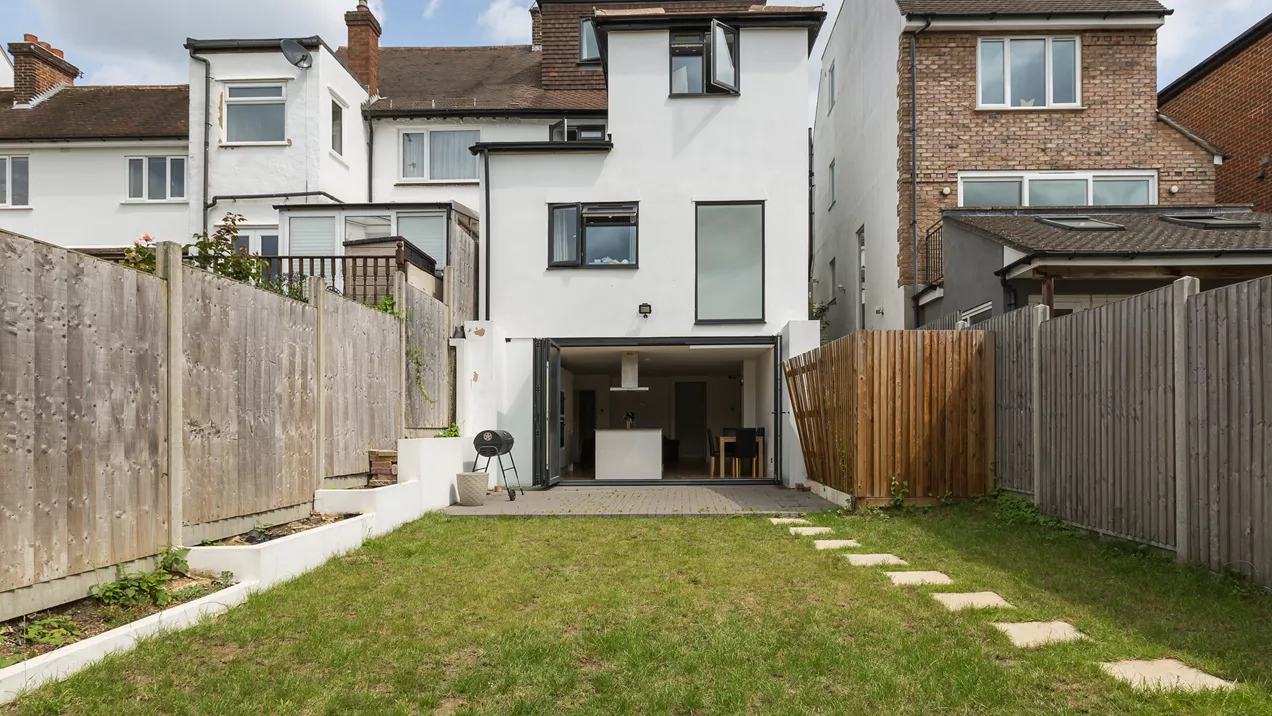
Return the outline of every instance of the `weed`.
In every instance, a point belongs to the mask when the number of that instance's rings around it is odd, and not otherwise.
[[[904,506],[906,497],[910,492],[908,481],[899,481],[898,476],[893,475],[890,480],[890,491],[891,497],[889,503],[890,508],[899,508]]]
[[[211,594],[214,591],[209,587],[202,584],[191,584],[170,592],[171,600],[178,604],[194,600]]]
[[[395,298],[391,295],[386,295],[377,302],[366,304],[371,308],[401,319],[404,316],[398,311]]]
[[[160,554],[157,568],[171,574],[187,575],[189,571],[189,564],[185,558],[190,553],[190,548],[175,547],[171,545],[167,545]]]
[[[995,505],[995,518],[999,521],[1016,525],[1031,525],[1045,527],[1060,533],[1069,534],[1079,534],[1078,529],[1058,519],[1042,514],[1038,506],[1029,500],[1009,494],[997,488],[986,494],[986,498],[993,501]]]
[[[18,654],[7,658],[0,658],[0,669],[16,664],[22,661],[26,658],[24,654]]]
[[[76,641],[80,632],[80,627],[72,618],[62,615],[45,618],[31,623],[22,634],[23,639],[35,643],[56,646],[61,646]]]
[[[435,435],[436,438],[449,438],[460,437],[460,431],[456,423],[451,423],[447,428]]]
[[[227,587],[234,584],[234,574],[230,571],[227,570],[220,573],[217,580],[222,586]]]
[[[171,595],[163,586],[172,577],[162,569],[147,573],[127,574],[121,570],[115,582],[95,585],[89,591],[89,595],[105,606],[136,607],[151,605],[165,606],[171,602]]]

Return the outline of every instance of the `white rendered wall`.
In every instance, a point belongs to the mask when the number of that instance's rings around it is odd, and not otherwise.
[[[814,297],[817,301],[838,300],[828,317],[831,339],[858,328],[903,329],[906,316],[905,290],[898,286],[898,131],[897,68],[900,33],[905,23],[893,0],[863,0],[839,16],[826,44],[814,133],[815,210]],[[857,232],[864,225],[866,238],[866,326],[858,326],[860,313]],[[832,62],[837,70],[836,103],[828,108],[826,84]],[[836,161],[837,177],[834,206],[831,206],[829,164]],[[829,276],[829,259],[836,258],[837,282]],[[834,283],[844,284],[845,290],[840,293]]]
[[[360,202],[366,199],[366,132],[360,109],[368,94],[325,48],[313,49],[314,65],[307,71],[291,65],[280,52],[210,52],[199,55],[211,61],[212,81],[210,99],[212,111],[205,120],[203,97],[204,64],[190,60],[191,196],[196,198],[201,190],[204,122],[210,119],[209,197],[218,196],[326,191],[344,202]],[[228,146],[225,137],[225,102],[227,82],[280,81],[286,88],[285,144],[265,146]],[[278,226],[277,204],[291,203],[331,203],[325,198],[294,199],[224,200],[208,211],[208,224],[215,225],[228,212],[240,213],[249,227]],[[344,156],[337,160],[330,151],[331,94],[333,90],[350,105],[344,116]],[[201,230],[203,217],[197,201],[189,215],[190,233]]]
[[[619,336],[632,337],[775,335],[790,320],[807,318],[807,33],[802,29],[744,29],[740,37],[741,96],[669,98],[667,32],[614,33],[609,40],[609,127],[615,146],[609,154],[496,154],[491,157],[492,210],[483,210],[483,229],[494,233],[483,259],[492,259],[490,316],[514,338]],[[695,326],[695,201],[765,201],[765,323]],[[548,203],[639,201],[639,269],[548,269]],[[653,304],[653,315],[645,320],[636,311],[643,301]]]
[[[29,157],[30,208],[0,208],[0,228],[66,247],[128,247],[145,233],[160,241],[184,241],[187,237],[187,216],[190,204],[186,200],[171,202],[131,202],[127,199],[128,187],[127,156],[187,156],[187,145],[183,142],[134,142],[108,143],[99,142],[88,145],[78,143],[7,145],[0,149],[0,155],[23,155]],[[190,175],[187,171],[187,195],[190,191]]]
[[[0,88],[10,88],[14,87],[14,68],[11,60],[4,49],[0,47]]]

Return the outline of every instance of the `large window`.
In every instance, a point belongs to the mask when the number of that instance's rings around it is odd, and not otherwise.
[[[713,20],[711,26],[704,31],[674,31],[670,33],[671,75],[671,95],[738,94],[740,87],[738,30]]]
[[[696,207],[696,320],[701,323],[724,323],[763,322],[764,316],[764,205],[760,203],[699,203]]]
[[[0,156],[0,206],[29,206],[29,158],[25,156]]]
[[[638,264],[638,205],[634,203],[617,204],[549,204],[549,267],[620,268],[636,268]]]
[[[1032,173],[964,172],[959,175],[960,207],[1010,207],[1019,206],[1042,207],[1084,206],[1141,206],[1157,204],[1156,172],[1132,171],[1102,173],[1084,172],[1038,172]]]
[[[978,105],[982,107],[1001,108],[1075,107],[1080,105],[1080,45],[1077,37],[1025,37],[1021,38],[983,38],[978,43]]]
[[[168,201],[185,199],[186,157],[127,157],[127,198],[131,201]]]
[[[286,141],[285,124],[285,87],[280,84],[254,84],[250,85],[232,85],[227,87],[226,106],[226,140],[232,144],[265,144],[282,143]]]
[[[592,62],[596,62],[600,60],[600,54],[594,22],[589,18],[581,18],[580,24],[579,61],[583,63]]]
[[[402,178],[406,180],[433,181],[476,181],[478,177],[478,159],[469,151],[470,147],[480,141],[480,132],[476,130],[433,130],[427,131],[402,133]]]
[[[400,214],[397,219],[397,234],[410,242],[434,260],[437,270],[447,266],[447,234],[446,215],[443,211],[426,213]]]

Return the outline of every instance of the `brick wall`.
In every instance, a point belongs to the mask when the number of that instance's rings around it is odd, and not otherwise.
[[[606,90],[604,75],[598,64],[580,66],[579,61],[579,35],[581,18],[593,16],[595,9],[593,5],[578,3],[541,3],[542,16],[539,20],[542,38],[542,82],[546,90]],[[606,10],[662,7],[674,12],[741,11],[755,5],[765,5],[764,0],[745,1],[733,0],[690,1],[607,4],[603,6]]]
[[[976,71],[977,33],[928,32],[917,36],[918,75],[919,235],[921,244],[927,228],[940,220],[942,209],[957,207],[958,172],[978,170],[1046,170],[1157,169],[1159,173],[1159,203],[1212,203],[1214,199],[1214,156],[1156,118],[1156,33],[1149,31],[1081,32],[1082,110],[976,111]],[[902,34],[898,67],[898,180],[899,198],[898,263],[903,286],[913,282],[911,251],[911,145],[909,35]],[[1171,186],[1180,187],[1176,195],[1168,193]]]
[[[1258,211],[1272,211],[1272,74],[1272,34],[1268,34],[1184,90],[1161,107],[1162,112],[1214,143],[1230,156],[1217,171],[1216,200],[1222,203],[1253,204]]]
[[[378,95],[379,39],[381,35],[381,26],[378,20],[365,4],[360,3],[356,10],[345,13],[345,20],[348,32],[347,65],[353,75],[366,87],[372,96]]]
[[[9,43],[9,52],[13,56],[14,68],[14,102],[18,104],[26,104],[39,95],[60,84],[73,85],[80,74],[78,68],[66,61],[61,52],[38,40],[35,35],[24,35],[24,42]]]

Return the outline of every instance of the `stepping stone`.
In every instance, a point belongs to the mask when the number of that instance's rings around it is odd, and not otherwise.
[[[1105,672],[1139,690],[1179,690],[1183,691],[1224,690],[1233,688],[1235,684],[1190,667],[1174,659],[1149,660],[1129,660],[1113,663],[1104,663],[1100,666]]]
[[[979,592],[977,593],[933,593],[931,596],[943,605],[950,612],[968,609],[997,608],[1013,608],[1013,605],[1009,603],[999,595],[993,592]]]
[[[846,548],[854,548],[862,546],[856,540],[849,539],[845,540],[816,540],[814,544],[816,550],[826,550]]]
[[[829,527],[793,527],[789,528],[791,535],[806,536],[831,533],[833,529]]]
[[[1070,624],[1060,621],[1046,622],[995,623],[991,624],[1006,634],[1014,646],[1021,648],[1027,648],[1054,643],[1061,643],[1087,638],[1083,634]]]
[[[903,565],[908,566],[907,562],[892,554],[848,554],[844,555],[853,566],[859,566],[863,567],[887,565]]]
[[[935,585],[948,585],[953,582],[948,576],[940,572],[932,571],[907,571],[903,572],[887,572],[886,574],[896,586]]]
[[[804,518],[798,518],[785,517],[781,518],[770,518],[770,522],[774,525],[808,525],[812,522]]]

